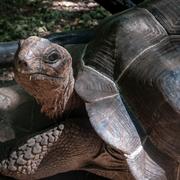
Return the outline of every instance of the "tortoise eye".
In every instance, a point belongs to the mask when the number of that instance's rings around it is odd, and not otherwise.
[[[60,60],[59,54],[56,52],[52,52],[47,58],[46,62],[52,64],[57,62],[58,60],[59,58]]]

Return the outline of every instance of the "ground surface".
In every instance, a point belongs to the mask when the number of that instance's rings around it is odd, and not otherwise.
[[[110,14],[109,13],[92,0],[1,0],[0,5],[0,41],[10,41],[28,37],[29,36],[34,35],[43,36],[55,32],[67,31],[76,29],[89,28],[96,26],[98,23],[100,21]]]

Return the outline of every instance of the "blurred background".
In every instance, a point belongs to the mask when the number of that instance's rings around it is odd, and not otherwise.
[[[25,38],[32,35],[44,36],[49,34],[53,32],[59,32],[72,30],[79,29],[88,29],[93,27],[97,25],[101,20],[110,15],[111,14],[102,7],[92,0],[1,0],[0,5],[0,42],[9,41]]]

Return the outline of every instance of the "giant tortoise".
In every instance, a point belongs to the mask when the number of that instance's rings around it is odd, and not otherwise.
[[[180,0],[161,0],[157,1],[151,1],[106,19],[96,30],[96,38],[84,47],[82,56],[76,65],[72,67],[72,58],[66,49],[45,39],[33,36],[21,41],[15,59],[15,79],[30,94],[35,97],[36,101],[42,106],[41,110],[51,119],[57,119],[57,125],[22,140],[18,143],[14,144],[12,149],[8,151],[9,157],[6,152],[0,164],[0,173],[20,179],[36,179],[71,170],[82,169],[111,179],[164,180],[180,180],[180,168],[179,163],[180,149],[180,34],[179,18],[180,14]],[[77,118],[70,118],[72,113],[78,113]]]

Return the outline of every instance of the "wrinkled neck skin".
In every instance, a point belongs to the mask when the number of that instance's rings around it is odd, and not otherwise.
[[[128,172],[124,157],[120,154],[116,152],[104,143],[100,137],[96,133],[91,125],[87,116],[81,116],[78,118],[68,118],[61,124],[55,124],[50,128],[42,131],[23,139],[15,140],[9,143],[0,144],[0,174],[13,177],[19,179],[29,180],[34,179],[38,179],[51,176],[60,173],[62,173],[74,170],[83,170],[112,179],[121,179],[121,177],[127,177]],[[50,84],[47,80],[34,81],[34,77],[32,76],[33,86],[29,83],[29,79],[21,74],[16,73],[16,80],[42,105],[42,111],[51,117],[57,116],[70,110],[76,108],[81,107],[82,102],[74,90],[74,79],[71,71],[71,73],[67,80],[62,81],[62,79],[53,79]],[[58,103],[62,101],[63,97],[63,103]]]
[[[31,78],[22,75],[15,71],[15,78],[18,83],[22,85],[25,90],[35,98],[38,103],[42,106],[41,111],[47,115],[48,117],[52,119],[52,118],[61,117],[64,113],[69,112],[74,109],[78,109],[79,107],[83,105],[83,101],[81,99],[76,93],[74,89],[74,85],[75,81],[73,75],[73,71],[71,67],[67,73],[66,71],[66,76],[62,76],[65,78],[57,78],[45,77],[49,79],[44,79],[41,77],[37,77],[37,75],[30,77]],[[33,83],[28,82],[33,80]]]
[[[74,79],[72,73],[72,71],[68,79],[64,81],[62,82],[64,83],[53,83],[48,86],[43,90],[42,88],[43,93],[37,93],[35,96],[36,100],[37,98],[38,103],[40,103],[42,107],[41,110],[43,112],[48,116],[51,118],[62,116],[64,112],[69,110],[74,107],[71,107],[71,103],[74,99],[75,98],[74,93],[75,95],[74,88]]]

